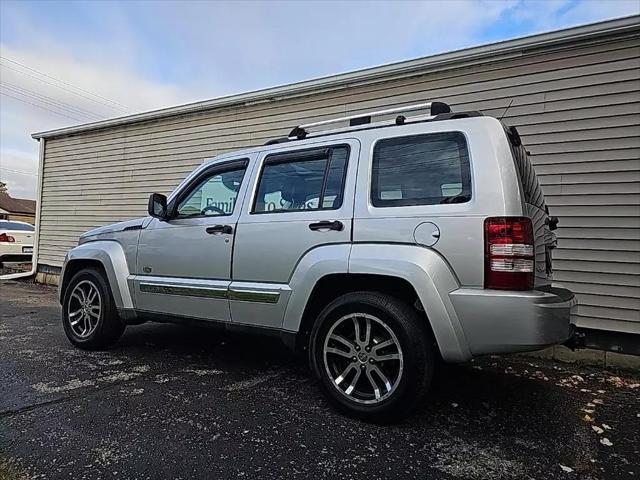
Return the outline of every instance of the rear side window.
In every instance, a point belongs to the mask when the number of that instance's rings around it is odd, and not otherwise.
[[[271,213],[306,210],[337,209],[342,205],[343,189],[349,151],[348,145],[335,147],[297,151],[281,154],[276,154],[266,157],[259,181],[258,189],[252,213]]]
[[[471,198],[471,189],[469,155],[465,138],[459,131],[392,138],[383,140],[376,143],[373,154],[372,190],[371,195],[372,204],[377,207],[425,205],[468,202]]]

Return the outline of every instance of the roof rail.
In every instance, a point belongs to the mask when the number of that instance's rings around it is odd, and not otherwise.
[[[289,139],[303,139],[309,134],[308,129],[314,127],[329,125],[337,123],[349,121],[350,126],[357,126],[371,123],[371,118],[373,117],[420,110],[429,109],[431,115],[437,115],[451,112],[450,108],[446,103],[434,101],[430,102],[395,108],[370,112],[311,123],[295,127],[289,134]],[[396,119],[396,123],[400,125],[404,123],[406,118],[400,114]]]

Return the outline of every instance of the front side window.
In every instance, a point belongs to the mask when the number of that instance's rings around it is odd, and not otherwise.
[[[468,202],[471,198],[471,187],[469,158],[466,140],[460,132],[446,132],[385,139],[377,142],[373,151],[371,200],[375,207],[427,205]]]
[[[215,216],[230,215],[233,213],[238,193],[245,171],[245,167],[232,169],[205,177],[179,202],[176,211],[177,218],[183,218],[205,216]]]
[[[334,147],[271,155],[267,157],[260,177],[258,189],[252,213],[261,213],[329,209],[338,209],[342,204],[342,199],[345,175],[349,150],[347,146]]]

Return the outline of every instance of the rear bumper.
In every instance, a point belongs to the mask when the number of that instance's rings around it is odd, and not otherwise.
[[[548,292],[536,290],[521,292],[463,288],[451,292],[450,297],[472,354],[477,355],[496,353],[518,352],[538,350],[547,346],[566,342],[573,334],[575,327],[574,315],[577,302],[573,293],[565,288],[553,287]]]

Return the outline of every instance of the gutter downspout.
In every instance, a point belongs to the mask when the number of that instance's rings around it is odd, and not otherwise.
[[[21,278],[25,278],[33,276],[37,273],[38,253],[40,231],[42,194],[43,174],[45,143],[45,138],[39,138],[39,159],[37,183],[36,215],[35,230],[35,235],[31,270],[27,272],[22,272],[4,275],[0,275],[0,281]]]

